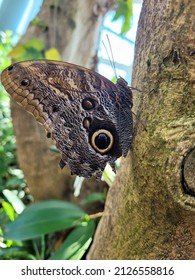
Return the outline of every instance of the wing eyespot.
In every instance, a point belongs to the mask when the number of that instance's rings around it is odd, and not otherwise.
[[[21,86],[25,87],[30,85],[30,83],[29,79],[25,79],[27,78],[21,80]]]
[[[114,143],[114,139],[113,134],[109,131],[105,129],[100,129],[96,131],[92,134],[91,140],[91,144],[94,149],[98,152],[103,155],[104,154],[108,153],[112,148]]]
[[[95,100],[91,98],[86,98],[82,101],[82,105],[83,109],[87,111],[92,110],[96,107],[96,103],[97,104]]]
[[[92,121],[90,117],[86,117],[83,122],[83,127],[88,130],[90,129],[91,121]]]

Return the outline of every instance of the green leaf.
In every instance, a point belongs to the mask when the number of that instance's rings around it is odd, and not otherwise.
[[[83,225],[76,227],[68,236],[64,242],[61,246],[49,259],[52,260],[80,260],[85,253],[89,246],[92,240],[92,237],[94,233],[95,229],[95,224],[93,220],[91,220],[87,223],[83,223]]]
[[[117,4],[118,4],[118,8],[117,9],[114,17],[113,20],[114,21],[120,18],[121,16],[123,19],[123,23],[120,34],[123,35],[128,31],[129,31],[131,26],[132,8],[132,0],[125,0],[127,1],[121,0],[116,0]]]
[[[93,193],[89,195],[81,201],[81,205],[83,205],[96,202],[99,201],[104,201],[106,198],[106,194],[104,193],[99,192],[99,193],[97,192],[95,193]]]
[[[16,187],[21,185],[24,180],[14,176],[14,177],[11,178],[6,182],[5,187],[11,189],[17,188]]]
[[[11,52],[10,51],[9,56],[15,59],[16,60],[17,60],[24,56],[26,51],[23,45],[17,45],[17,46],[13,48]]]
[[[2,206],[8,216],[11,221],[13,221],[15,218],[15,213],[13,208],[8,202],[4,201],[2,202]]]
[[[19,44],[15,47],[13,49],[9,54],[10,57],[14,58],[16,62],[20,61],[34,59],[40,59],[44,58],[43,52],[44,50],[44,42],[41,40],[36,38],[32,38],[32,39],[23,44]]]
[[[24,248],[16,247],[12,247],[8,248],[0,248],[0,259],[5,260],[34,260],[36,259],[35,256],[34,256],[26,251],[25,250]]]
[[[70,203],[56,200],[50,200],[48,201],[38,202],[33,204],[29,206],[11,223],[6,226],[4,232],[6,239],[21,240],[26,240],[38,237],[44,234],[50,233],[59,230],[70,228],[75,226],[81,223],[86,214],[82,209]]]
[[[51,48],[45,52],[45,57],[46,59],[55,60],[60,60],[60,55],[57,49],[55,48]]]
[[[27,42],[23,44],[24,48],[29,49],[33,48],[34,49],[38,51],[40,51],[44,50],[44,46],[45,48],[43,40],[35,38],[33,38],[27,41]]]
[[[117,77],[115,76],[111,79],[111,80],[115,85],[117,81]]]
[[[31,22],[31,24],[36,26],[44,30],[45,30],[46,26],[47,27],[46,23],[37,16],[37,17],[34,18]]]

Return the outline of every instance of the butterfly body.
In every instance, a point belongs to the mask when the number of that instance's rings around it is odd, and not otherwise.
[[[42,124],[51,136],[56,142],[57,148],[61,151],[62,157],[60,164],[61,168],[67,163],[70,167],[72,173],[85,177],[89,177],[94,174],[99,179],[108,161],[114,170],[114,163],[117,158],[121,156],[126,156],[131,144],[133,125],[131,107],[132,109],[132,93],[125,80],[118,78],[116,85],[99,74],[95,72],[79,66],[63,62],[43,60],[33,60],[16,63],[4,70],[1,75],[1,81],[7,92],[20,104],[29,112],[34,115],[35,119]]]

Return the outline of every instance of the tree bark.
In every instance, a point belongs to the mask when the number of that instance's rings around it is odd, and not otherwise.
[[[195,155],[195,131],[194,127],[195,117],[195,93],[194,89],[195,77],[194,42],[195,2],[190,0],[160,0],[156,1],[144,0],[137,35],[133,77],[133,86],[142,89],[142,94],[134,93],[134,107],[137,111],[138,117],[133,145],[133,149],[128,157],[124,162],[113,186],[109,191],[106,202],[105,213],[98,226],[93,244],[88,255],[88,259],[195,259],[195,190],[194,185]]]
[[[44,41],[46,49],[53,47],[57,48],[61,55],[63,61],[79,64],[89,68],[93,68],[99,39],[99,33],[104,13],[114,4],[111,0],[88,0],[84,1],[74,0],[75,1],[62,0],[58,1],[45,1],[38,16],[40,21],[44,22],[45,28],[43,29],[36,25],[31,25],[22,39],[22,43],[34,37],[42,39]],[[63,171],[57,166],[60,159],[60,155],[53,154],[49,151],[49,147],[53,143],[47,139],[44,129],[35,121],[33,117],[25,112],[22,108],[12,101],[12,110],[13,124],[16,137],[17,149],[17,153],[20,166],[23,171],[33,197],[37,200],[52,198],[61,198],[65,197],[70,200],[72,196],[72,189],[74,177],[70,177],[70,173],[67,167]]]

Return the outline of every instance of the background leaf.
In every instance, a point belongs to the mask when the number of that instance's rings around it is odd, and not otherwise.
[[[14,221],[10,223],[6,226],[4,231],[6,239],[21,240],[26,240],[38,237],[44,234],[50,233],[58,230],[70,228],[75,226],[82,222],[81,218],[85,218],[86,214],[82,209],[70,203],[61,201],[53,200],[47,200],[49,201],[38,202],[31,205],[26,208]]]
[[[121,16],[123,19],[123,23],[120,34],[122,35],[126,33],[126,32],[130,30],[131,25],[132,9],[132,0],[125,0],[127,1],[121,0],[116,0],[117,4],[118,4],[118,8],[117,9],[114,17],[113,20],[116,20],[120,18]]]
[[[51,48],[45,52],[45,57],[46,59],[55,60],[60,60],[60,55],[57,49],[55,48]]]
[[[95,222],[91,219],[88,223],[84,223],[80,226],[77,227],[71,232],[62,245],[49,259],[52,260],[80,260],[85,253],[89,246],[92,240],[92,237],[94,233],[95,229]]]
[[[15,213],[13,208],[8,202],[4,201],[2,202],[2,206],[4,210],[8,216],[11,221],[13,221],[15,218]]]
[[[104,193],[98,192],[100,193],[96,192],[94,193],[93,193],[84,198],[81,202],[81,205],[83,205],[96,202],[99,201],[105,201],[106,197],[106,194]]]

